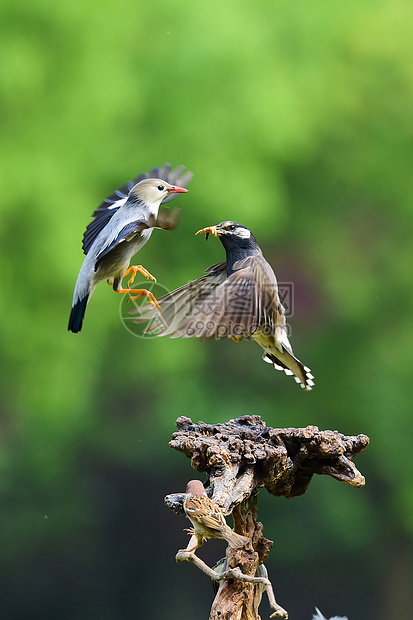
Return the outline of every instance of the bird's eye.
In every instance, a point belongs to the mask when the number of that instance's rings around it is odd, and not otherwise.
[[[157,188],[159,191],[164,191],[165,187],[162,185],[158,185]]]
[[[232,224],[228,226],[227,229],[227,230],[232,231],[234,231],[236,227],[234,227],[236,226]]]

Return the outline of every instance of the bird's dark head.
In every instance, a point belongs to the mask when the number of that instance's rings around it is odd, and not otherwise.
[[[220,238],[226,252],[227,260],[227,271],[228,277],[232,272],[234,263],[247,257],[253,255],[261,254],[261,251],[254,237],[249,229],[240,223],[232,221],[224,221],[217,225],[209,227],[200,230],[195,234],[206,233],[206,240],[210,234]]]
[[[226,250],[236,249],[253,249],[257,247],[256,241],[250,230],[242,224],[234,221],[224,221],[217,225],[209,227],[200,230],[195,234],[206,233],[206,239],[208,239],[209,234],[213,234],[215,237],[219,237]]]
[[[154,178],[148,178],[150,179],[145,179],[136,184],[130,191],[130,197],[135,201],[143,202],[150,206],[158,206],[168,195],[178,193],[185,193],[189,191],[187,189],[176,185],[172,185],[160,179]]]
[[[247,227],[240,223],[232,221],[224,221],[216,226],[215,228],[218,235],[222,240],[225,238],[235,239],[240,241],[254,239],[254,238],[251,232]]]

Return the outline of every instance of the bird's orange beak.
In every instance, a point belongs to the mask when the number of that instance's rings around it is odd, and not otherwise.
[[[172,186],[172,187],[168,189],[168,194],[171,193],[187,193],[188,191],[188,189],[178,186]]]
[[[206,233],[206,239],[207,241],[210,234],[214,235],[214,237],[218,237],[218,235],[217,226],[210,226],[197,231],[195,234],[197,235]]]

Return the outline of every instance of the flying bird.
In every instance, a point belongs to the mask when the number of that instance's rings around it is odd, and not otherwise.
[[[134,321],[138,323],[154,319],[145,329],[145,333],[171,337],[224,338],[230,337],[237,343],[244,338],[255,340],[264,350],[263,359],[288,375],[293,375],[296,382],[307,391],[312,389],[314,382],[310,369],[295,357],[287,335],[285,311],[279,299],[277,279],[250,230],[243,225],[233,221],[226,221],[216,225],[199,230],[196,234],[206,233],[206,240],[210,234],[220,238],[226,252],[226,261],[209,267],[205,275],[175,290],[159,299],[162,309],[162,314],[146,304],[133,310],[130,314],[138,314]]]
[[[130,289],[137,272],[150,279],[156,280],[142,265],[128,267],[132,258],[150,238],[154,228],[172,229],[176,222],[176,209],[169,216],[166,211],[158,214],[160,205],[175,197],[177,193],[187,192],[186,186],[194,175],[181,166],[171,171],[171,164],[166,164],[161,168],[153,168],[150,172],[142,174],[116,191],[99,206],[92,215],[94,219],[87,227],[83,237],[83,250],[86,256],[76,282],[68,327],[69,331],[76,333],[81,330],[87,304],[97,284],[106,279],[115,292],[134,294],[135,298],[145,295],[152,306],[159,307],[154,295],[145,289]],[[131,274],[126,288],[122,288],[122,278]]]
[[[202,482],[198,480],[192,480],[188,482],[183,507],[186,515],[192,523],[193,527],[186,530],[189,534],[194,535],[197,539],[197,545],[189,549],[181,550],[187,552],[192,552],[203,545],[204,539],[216,538],[226,540],[229,544],[231,548],[239,548],[243,547],[250,541],[249,537],[243,536],[236,533],[229,527],[220,508],[213,503],[207,496]]]

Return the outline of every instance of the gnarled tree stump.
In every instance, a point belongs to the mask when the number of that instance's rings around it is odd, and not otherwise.
[[[327,474],[358,488],[365,484],[365,480],[352,462],[352,458],[367,447],[369,439],[366,435],[346,436],[336,431],[321,431],[316,427],[276,429],[267,426],[258,415],[240,417],[221,424],[193,423],[188,417],[180,417],[177,421],[178,431],[173,434],[170,446],[189,456],[193,469],[208,474],[204,485],[208,495],[222,510],[225,515],[232,514],[236,533],[251,537],[251,546],[240,549],[227,549],[226,569],[239,569],[249,580],[255,576],[258,568],[265,560],[273,543],[262,535],[263,526],[257,519],[257,489],[264,486],[271,495],[289,498],[305,493],[314,474]],[[210,620],[259,620],[258,607],[263,588],[262,583],[254,583],[230,575],[221,581],[210,615]],[[177,513],[183,514],[184,493],[174,493],[165,498],[166,504]],[[273,601],[274,617],[287,617],[286,612]],[[181,554],[177,555],[177,560],[187,559],[195,561]]]

